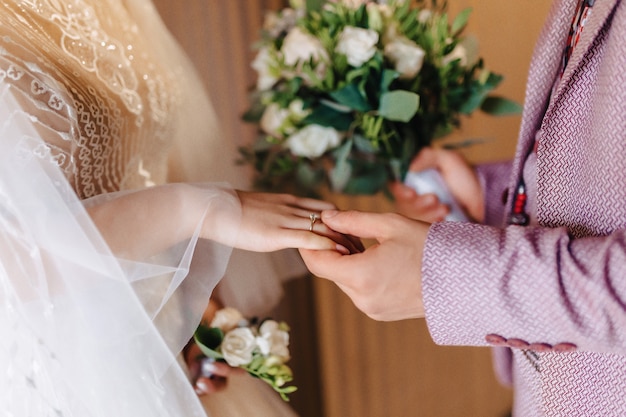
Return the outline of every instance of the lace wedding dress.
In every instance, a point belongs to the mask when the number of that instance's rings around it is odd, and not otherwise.
[[[211,108],[193,71],[148,0],[0,0],[0,369],[0,409],[4,416],[68,417],[205,416],[205,412],[176,356],[196,328],[211,293],[224,274],[232,250],[194,237],[148,259],[123,259],[113,254],[87,214],[86,207],[104,198],[116,198],[146,187],[161,189],[168,180],[206,181],[209,166],[212,180],[233,180],[232,148],[227,141],[210,135],[216,125]],[[232,195],[222,186],[201,185],[208,203],[220,206],[232,216],[239,210]],[[230,399],[245,402],[248,381]]]

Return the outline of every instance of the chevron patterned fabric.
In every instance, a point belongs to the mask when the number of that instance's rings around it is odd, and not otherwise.
[[[514,416],[626,416],[626,41],[626,4],[620,0],[598,0],[556,89],[551,93],[577,0],[556,0],[537,44],[529,73],[525,106],[516,156],[511,166],[511,175],[482,175],[488,194],[488,215],[498,215],[500,224],[504,222],[502,213],[511,209],[511,199],[504,205],[500,197],[506,189],[511,196],[521,176],[526,157],[537,141],[536,225],[499,227],[457,223],[438,223],[431,227],[424,255],[423,287],[427,321],[432,337],[437,343],[446,345],[499,346],[495,364],[498,375],[515,388]],[[481,169],[482,174],[494,171]]]

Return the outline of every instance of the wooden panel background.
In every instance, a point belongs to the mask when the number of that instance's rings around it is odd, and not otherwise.
[[[305,279],[289,284],[283,309],[293,315],[288,319],[301,331],[296,336],[293,364],[303,389],[295,394],[293,405],[303,417],[377,417],[454,416],[501,417],[508,413],[512,393],[498,385],[491,371],[490,352],[485,348],[434,346],[423,319],[389,323],[374,322],[358,311],[341,291],[331,283],[317,279]],[[191,57],[203,78],[220,118],[225,139],[244,144],[254,136],[254,128],[241,122],[240,117],[247,106],[247,94],[255,79],[250,63],[254,55],[251,45],[257,37],[264,10],[280,8],[284,0],[187,0],[183,2],[154,0],[164,20]],[[523,2],[492,0],[449,0],[451,15],[466,7],[474,8],[468,31],[480,40],[481,54],[491,69],[506,76],[498,92],[522,102],[526,75],[533,45],[549,6],[549,0],[530,0]],[[487,143],[466,149],[463,153],[475,163],[512,157],[519,123],[519,116],[497,119],[475,114],[464,122],[463,129],[450,139],[483,138]],[[341,196],[327,196],[341,207],[378,211],[392,209],[387,201],[379,197],[348,198]]]

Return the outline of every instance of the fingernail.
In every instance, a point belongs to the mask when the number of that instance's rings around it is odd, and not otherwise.
[[[337,210],[325,210],[323,213],[323,217],[326,218],[331,218],[337,215],[340,212]]]
[[[347,248],[342,245],[338,244],[336,244],[336,250],[344,255],[349,255],[350,253],[350,252]]]
[[[204,393],[208,392],[208,387],[204,381],[202,381],[200,380],[196,382],[196,392],[200,393]]]
[[[216,368],[213,362],[206,359],[202,361],[201,368],[201,375],[207,377],[209,377],[212,376],[214,372],[215,374]]]

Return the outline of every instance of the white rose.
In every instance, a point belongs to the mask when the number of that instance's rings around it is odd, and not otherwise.
[[[328,57],[327,53],[318,39],[307,33],[298,27],[295,27],[289,31],[283,42],[281,49],[284,58],[285,64],[291,66],[295,65],[299,62],[303,62],[308,61],[312,58],[315,63]]]
[[[257,347],[255,337],[251,330],[248,328],[235,328],[226,334],[221,345],[221,350],[227,363],[232,367],[236,367],[249,364],[252,360],[252,355],[256,347]]]
[[[346,26],[339,36],[339,40],[335,51],[346,55],[349,64],[354,67],[359,67],[369,60],[374,56],[379,38],[378,33],[372,30],[354,27],[350,26]]]
[[[283,361],[287,361],[290,355],[288,347],[289,343],[289,335],[286,331],[282,330],[277,322],[273,320],[266,320],[259,329],[260,337],[257,338],[257,343],[264,355],[270,355],[278,357]]]
[[[241,313],[236,309],[231,307],[227,307],[217,311],[213,319],[210,324],[210,327],[216,327],[221,329],[222,331],[227,332],[237,327],[240,323],[245,322],[245,319]]]
[[[257,89],[262,90],[268,90],[278,81],[278,77],[273,74],[272,69],[272,65],[275,61],[268,47],[262,47],[259,51],[252,63],[252,68],[256,71],[258,76],[257,81]]]
[[[286,142],[287,146],[294,155],[306,157],[311,159],[316,158],[324,154],[327,150],[338,146],[341,140],[341,134],[335,129],[318,125],[308,125],[290,136]]]
[[[289,114],[290,113],[288,109],[282,108],[276,103],[270,103],[265,109],[260,120],[260,126],[263,131],[275,137],[282,138],[284,135],[285,126],[288,122]]]
[[[422,67],[425,55],[425,51],[414,42],[409,40],[410,39],[400,37],[385,45],[384,54],[395,66],[395,70],[400,73],[400,78],[410,79],[416,76]]]
[[[304,109],[304,102],[300,99],[295,99],[289,104],[288,109],[290,118],[294,120],[299,121],[303,119],[311,113],[311,109]]]

